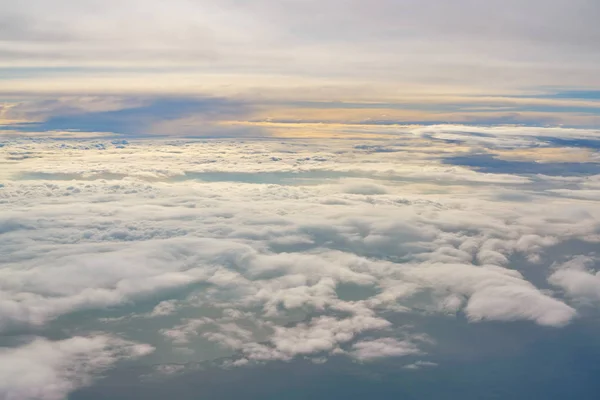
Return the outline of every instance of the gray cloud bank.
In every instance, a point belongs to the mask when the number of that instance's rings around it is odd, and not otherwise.
[[[5,0],[0,3],[0,58],[5,66],[75,66],[143,68],[152,67],[192,67],[211,72],[241,74],[253,73],[336,78],[341,76],[360,77],[375,81],[482,89],[524,89],[544,86],[586,88],[599,86],[597,74],[600,34],[596,18],[600,11],[596,2],[587,0],[455,1],[376,0],[371,2],[334,0],[322,1],[283,1],[265,0],[248,3],[231,0],[221,2],[176,0],[166,4],[157,0],[145,1],[85,0],[75,3],[65,0],[25,0],[17,2]]]

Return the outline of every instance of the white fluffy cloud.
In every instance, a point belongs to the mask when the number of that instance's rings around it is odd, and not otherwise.
[[[425,282],[427,286],[437,290],[448,290],[452,293],[464,295],[468,300],[465,309],[466,315],[473,320],[512,320],[527,319],[535,321],[542,325],[559,326],[567,324],[575,315],[575,310],[571,307],[537,289],[527,281],[516,271],[492,265],[480,266],[438,263],[429,265],[420,265],[408,274]]]
[[[87,337],[75,337],[58,341],[52,341],[42,338],[37,338],[25,345],[16,348],[0,349],[0,397],[7,400],[60,400],[65,398],[68,393],[77,388],[90,384],[93,379],[93,374],[106,370],[121,360],[140,357],[153,351],[152,346],[133,343],[105,335]]]
[[[600,300],[600,272],[593,268],[597,261],[592,258],[581,256],[560,265],[557,269],[549,278],[549,282],[559,287],[565,291],[567,295],[582,301],[595,303]]]
[[[523,173],[486,173],[445,163],[440,157],[465,153],[465,144],[441,145],[414,132],[381,140],[309,140],[188,141],[132,140],[126,144],[102,140],[7,140],[0,151],[5,160],[0,191],[0,334],[40,336],[28,345],[2,348],[5,356],[21,360],[24,369],[35,362],[30,376],[9,365],[0,371],[0,379],[12,396],[58,398],[121,359],[150,351],[150,345],[156,347],[152,362],[168,364],[230,355],[235,366],[260,361],[345,355],[363,360],[425,353],[420,341],[406,332],[397,315],[464,315],[472,323],[522,321],[559,328],[576,318],[581,299],[597,299],[597,277],[591,264],[563,264],[553,267],[548,255],[554,250],[571,259],[598,245],[600,211],[594,201],[574,198],[556,190],[588,190],[598,179],[592,176],[548,176]],[[549,279],[556,291],[531,278],[531,270]],[[56,342],[43,338],[56,330],[71,338]],[[33,361],[33,353],[47,354],[42,362]],[[106,333],[88,336],[99,329]]]

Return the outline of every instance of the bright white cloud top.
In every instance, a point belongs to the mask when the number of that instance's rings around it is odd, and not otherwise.
[[[181,374],[189,363],[219,359],[223,368],[251,367],[255,364],[308,358],[317,364],[339,356],[369,363],[383,358],[403,358],[406,369],[436,368],[435,356],[444,342],[444,333],[419,324],[417,317],[461,320],[466,324],[527,324],[561,330],[587,314],[599,300],[600,183],[597,150],[588,147],[596,132],[570,129],[439,127],[392,128],[373,138],[332,140],[278,139],[214,140],[7,138],[2,142],[0,180],[0,330],[3,344],[0,391],[6,399],[60,399],[80,387],[92,384],[98,373],[123,365],[153,365],[164,374]],[[572,140],[570,147],[555,144],[559,138]]]

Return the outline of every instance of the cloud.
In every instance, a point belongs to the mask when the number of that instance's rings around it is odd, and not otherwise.
[[[567,295],[584,302],[596,303],[600,298],[600,273],[593,268],[597,264],[595,259],[583,256],[579,256],[557,267],[557,270],[548,278],[549,282],[565,291]]]
[[[200,66],[205,68],[208,60],[216,71],[253,71],[300,75],[301,70],[330,76],[341,75],[362,76],[377,71],[387,79],[405,76],[407,82],[435,78],[434,84],[465,83],[468,79],[486,81],[494,71],[504,84],[514,77],[523,83],[526,77],[534,78],[537,86],[551,75],[555,87],[561,85],[556,81],[573,83],[574,78],[560,77],[561,69],[543,64],[568,53],[568,68],[577,70],[576,80],[587,78],[596,83],[588,68],[593,65],[599,32],[592,16],[598,12],[595,4],[581,0],[573,4],[565,1],[491,2],[479,6],[463,0],[451,7],[439,0],[427,2],[378,0],[374,9],[359,2],[330,1],[325,5],[314,1],[292,2],[284,6],[273,0],[257,1],[250,5],[227,0],[219,8],[206,1],[175,1],[167,8],[159,1],[117,3],[109,1],[113,6],[102,6],[95,0],[81,1],[76,6],[61,0],[52,7],[40,0],[29,0],[18,4],[4,2],[3,49],[7,65],[80,65],[133,67]],[[132,22],[130,16],[143,7],[146,19]],[[354,57],[357,53],[364,56],[359,69]],[[520,17],[536,12],[536,22]],[[392,53],[387,50],[392,47],[398,50]]]
[[[409,277],[413,276],[419,281],[435,290],[449,289],[453,293],[459,294],[469,297],[465,309],[466,315],[473,320],[485,320],[483,319],[506,321],[524,319],[533,320],[542,325],[562,326],[570,322],[576,313],[574,309],[560,301],[541,292],[528,282],[516,271],[491,265],[487,266],[479,266],[441,263],[422,266],[407,273]]]
[[[160,333],[177,344],[184,344],[189,343],[190,337],[191,336],[197,335],[197,330],[204,325],[213,321],[204,317],[200,319],[193,319],[187,320],[184,324],[173,327],[169,329],[164,329],[160,331]]]
[[[38,325],[64,314],[79,310],[102,308],[120,305],[130,301],[174,289],[205,281],[214,273],[214,269],[197,263],[201,261],[190,253],[191,247],[204,246],[210,254],[224,245],[216,241],[199,241],[193,244],[185,241],[150,241],[134,247],[121,245],[121,250],[92,246],[87,253],[57,255],[53,262],[43,261],[26,270],[2,269],[1,274],[4,279],[2,286],[4,290],[0,299],[2,314],[0,314],[0,329],[7,329],[15,324],[27,324]],[[125,237],[119,234],[114,236],[117,240]],[[227,251],[236,251],[232,247],[226,246]]]
[[[426,361],[417,361],[417,362],[407,365],[403,368],[410,370],[418,370],[424,368],[431,367],[435,367],[439,364],[435,363]]]
[[[0,395],[7,400],[37,399],[42,400],[57,400],[64,399],[68,393],[80,387],[89,385],[94,381],[94,375],[111,367],[120,360],[140,357],[150,353],[154,350],[151,346],[129,342],[117,338],[104,335],[86,337],[75,337],[58,341],[52,341],[42,338],[37,338],[21,347],[0,350],[0,356],[3,361],[0,367]]]
[[[328,352],[335,349],[341,344],[345,343],[353,339],[355,335],[366,331],[383,329],[391,326],[391,323],[383,319],[368,315],[357,315],[344,319],[337,319],[330,317],[321,317],[312,321],[308,324],[299,324],[291,328],[277,327],[271,341],[276,349],[280,352],[287,355],[292,356],[300,354],[310,354],[322,352]]]
[[[150,315],[151,316],[153,317],[158,316],[162,316],[171,314],[176,311],[177,303],[175,300],[164,300],[166,301],[162,301],[157,305],[155,306]]]
[[[421,352],[416,345],[409,341],[401,341],[391,338],[382,338],[378,339],[358,342],[352,346],[353,350],[351,353],[352,356],[360,360],[370,360],[389,357],[399,357],[418,354]]]
[[[94,372],[116,367],[129,343],[147,343],[157,349],[149,362],[175,365],[226,358],[235,366],[307,358],[318,362],[337,356],[368,360],[396,356],[434,355],[446,332],[422,322],[465,324],[465,329],[494,322],[509,329],[520,326],[535,332],[535,325],[560,328],[586,315],[581,308],[594,300],[595,264],[562,263],[578,256],[592,257],[600,229],[600,213],[593,199],[567,197],[561,189],[576,193],[599,188],[597,176],[531,175],[521,171],[491,173],[443,164],[444,157],[476,151],[513,151],[551,146],[532,129],[524,128],[522,138],[515,138],[520,127],[437,127],[410,127],[384,137],[341,140],[265,139],[227,140],[153,139],[3,139],[0,199],[3,209],[0,225],[0,335],[12,338],[3,351],[15,354],[34,345],[53,349],[43,373],[47,378],[20,385],[39,393],[58,379],[61,396],[93,378]],[[93,344],[89,354],[111,353],[106,364],[73,378],[60,375],[85,356],[68,353],[74,339]],[[587,130],[554,129],[543,132],[543,136],[585,137],[593,134]],[[457,131],[468,141],[439,142],[445,133]],[[406,368],[424,367],[411,358]]]
[[[595,94],[600,84],[597,74],[599,31],[594,16],[599,12],[595,3],[585,0],[530,0],[526,2],[492,0],[480,5],[468,0],[461,0],[450,6],[443,0],[378,0],[373,8],[356,1],[329,0],[326,4],[313,1],[253,1],[251,5],[232,0],[222,2],[173,0],[168,7],[158,0],[120,2],[108,0],[102,5],[96,0],[80,0],[76,6],[65,0],[13,2],[2,0],[0,51],[4,97],[11,101],[27,94],[38,98],[50,95],[86,97],[90,95],[120,95],[130,98],[141,94],[160,96],[164,114],[175,102],[165,100],[165,96],[179,96],[178,108],[186,109],[186,94],[211,100],[198,106],[205,112],[166,119],[142,110],[96,112],[92,115],[56,115],[39,126],[72,129],[194,136],[263,136],[265,121],[286,124],[269,128],[288,134],[314,135],[314,131],[289,124],[300,123],[395,125],[400,124],[511,124],[598,127],[600,109]],[[3,117],[0,111],[0,125],[24,124],[22,120]],[[143,9],[144,18],[131,19]],[[248,104],[252,104],[252,117],[246,114]],[[528,20],[525,15],[536,15],[536,21]],[[219,117],[227,124],[213,124]]]
[[[239,100],[221,98],[128,96],[72,96],[58,99],[34,100],[14,104],[5,112],[4,118],[25,121],[21,123],[11,123],[8,127],[14,135],[14,131],[35,132],[38,137],[40,132],[48,132],[52,135],[67,137],[69,131],[83,132],[78,135],[85,137],[88,132],[100,137],[107,134],[144,135],[170,135],[175,133],[180,136],[241,136],[258,132],[258,128],[246,128],[246,133],[236,127],[216,126],[223,120],[243,118],[249,112],[249,105]]]

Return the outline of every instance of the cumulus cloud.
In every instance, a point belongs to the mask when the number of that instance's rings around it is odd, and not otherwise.
[[[466,315],[473,320],[511,320],[528,319],[533,320],[542,325],[559,326],[567,324],[575,315],[575,310],[561,301],[543,293],[526,280],[516,271],[495,266],[478,266],[454,264],[435,264],[431,265],[423,265],[408,274],[423,281],[430,287],[438,290],[448,288],[451,292],[468,296],[468,301],[465,308]]]
[[[173,313],[176,311],[177,303],[175,300],[166,300],[161,302],[155,306],[150,315],[151,317],[168,315]]]
[[[549,282],[565,291],[567,295],[585,302],[590,302],[594,303],[600,300],[600,272],[593,267],[598,263],[594,258],[579,256],[559,266],[555,272],[549,278]]]
[[[37,338],[25,345],[16,348],[0,349],[0,356],[2,360],[0,367],[0,395],[6,400],[60,400],[65,398],[67,394],[77,388],[91,384],[94,379],[94,375],[111,367],[120,360],[140,357],[150,353],[154,350],[152,346],[125,341],[114,337],[103,335],[98,335],[87,337],[74,337],[54,342],[44,338]]]
[[[198,319],[191,319],[186,321],[182,324],[168,329],[164,329],[159,332],[177,344],[184,344],[189,343],[190,336],[194,336],[198,334],[198,329],[204,325],[213,322],[209,319],[205,318]]]
[[[0,334],[25,340],[31,334],[40,338],[26,345],[7,344],[4,354],[29,360],[29,353],[50,354],[32,381],[7,386],[14,398],[27,386],[34,393],[55,393],[52,400],[90,381],[95,372],[118,365],[117,361],[134,355],[132,342],[149,343],[165,366],[229,356],[232,366],[305,357],[320,361],[338,355],[364,360],[435,353],[436,332],[420,332],[427,327],[405,322],[415,316],[443,319],[465,315],[467,324],[526,322],[560,329],[580,314],[581,299],[597,300],[594,254],[586,262],[555,260],[557,253],[569,258],[593,253],[598,241],[600,213],[594,200],[574,199],[554,190],[588,190],[597,186],[597,176],[547,176],[501,171],[490,173],[444,164],[445,155],[465,152],[464,142],[442,145],[417,133],[382,139],[323,140],[126,140],[7,139],[0,151],[6,162],[0,173],[0,201],[3,211],[0,221]],[[485,135],[506,135],[486,128],[469,128]],[[426,349],[417,335],[424,333],[433,337]],[[413,362],[405,368],[422,368],[430,364]],[[92,349],[84,357],[79,342]],[[67,339],[53,342],[57,331]],[[2,376],[11,377],[12,368],[6,367]]]
[[[328,352],[337,348],[340,344],[348,342],[353,339],[356,334],[371,330],[379,330],[384,328],[391,327],[391,323],[382,318],[366,315],[356,315],[349,318],[343,319],[338,319],[331,317],[321,317],[312,321],[308,324],[299,324],[291,328],[277,327],[271,341],[276,349],[281,353],[292,356],[300,354],[310,354],[322,352]]]
[[[114,248],[105,249],[92,246],[88,251],[76,254],[60,254],[52,261],[44,261],[26,270],[11,268],[1,269],[3,278],[1,303],[3,312],[0,321],[0,329],[6,329],[12,325],[20,323],[38,325],[63,314],[79,310],[110,307],[133,300],[137,297],[152,294],[202,281],[208,278],[209,270],[195,266],[193,257],[189,252],[189,247],[182,243],[162,242],[140,243],[141,247],[121,246],[120,250]],[[196,246],[211,246],[215,249],[221,244],[213,242],[200,243]],[[107,254],[102,254],[103,250],[113,250]]]

